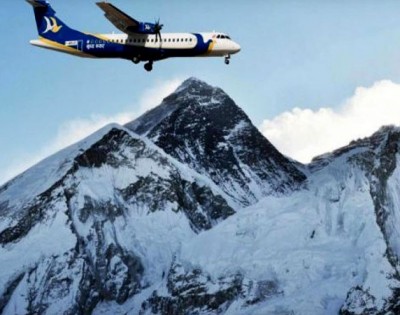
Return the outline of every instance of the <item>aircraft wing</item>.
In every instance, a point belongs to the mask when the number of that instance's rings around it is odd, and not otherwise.
[[[105,17],[116,27],[121,31],[128,34],[134,33],[140,27],[140,22],[139,22],[123,12],[116,7],[110,3],[104,2],[99,2],[95,3],[105,12]]]

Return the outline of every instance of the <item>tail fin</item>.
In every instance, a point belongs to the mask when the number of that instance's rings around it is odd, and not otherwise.
[[[55,12],[47,1],[41,0],[25,0],[33,6],[39,36],[55,41],[58,41],[62,39],[64,34],[71,30],[66,24],[56,17]]]

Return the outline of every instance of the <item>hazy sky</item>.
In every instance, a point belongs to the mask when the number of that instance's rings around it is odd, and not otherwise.
[[[30,46],[29,40],[38,37],[32,9],[24,0],[5,1],[0,12],[0,25],[3,39],[0,55],[0,184],[33,163],[112,120],[122,123],[134,117],[157,103],[187,77],[194,76],[221,87],[241,106],[254,122],[282,152],[303,161],[347,142],[349,138],[367,135],[384,123],[398,123],[400,115],[400,54],[400,1],[376,0],[344,1],[288,1],[242,0],[216,1],[114,0],[113,3],[137,19],[151,22],[160,17],[166,32],[195,32],[216,30],[226,32],[243,47],[241,53],[232,57],[231,65],[226,66],[221,58],[178,59],[155,63],[153,72],[147,73],[142,67],[125,60],[100,60],[82,59]],[[95,1],[69,0],[52,0],[51,4],[61,19],[71,27],[84,31],[102,33],[117,31],[103,16]]]

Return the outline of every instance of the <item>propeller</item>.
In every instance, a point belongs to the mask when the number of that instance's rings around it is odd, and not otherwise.
[[[158,19],[155,24],[154,27],[154,31],[156,35],[156,39],[158,40],[159,38],[160,42],[162,42],[161,31],[164,25],[162,24],[160,24],[160,19]]]

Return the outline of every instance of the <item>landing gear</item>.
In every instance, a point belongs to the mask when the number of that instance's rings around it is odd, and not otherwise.
[[[145,70],[149,72],[152,71],[153,67],[153,63],[154,62],[150,61],[144,65]]]
[[[230,64],[230,60],[231,56],[230,55],[226,55],[228,56],[225,56],[225,64],[228,65]]]
[[[140,63],[141,59],[140,61],[140,57],[133,57],[132,61],[135,65],[136,64]]]

